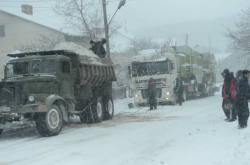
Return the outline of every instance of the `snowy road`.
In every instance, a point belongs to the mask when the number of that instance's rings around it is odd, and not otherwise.
[[[20,129],[14,132],[4,131],[0,138],[0,165],[100,165],[149,165],[153,164],[180,165],[250,165],[250,127],[243,130],[237,130],[237,122],[230,123],[223,121],[224,117],[221,107],[221,98],[219,93],[215,96],[185,102],[182,106],[163,106],[154,111],[147,111],[148,108],[137,109],[131,110],[127,109],[127,104],[132,99],[117,100],[115,103],[116,117],[111,121],[106,121],[100,124],[93,125],[73,124],[64,127],[62,131],[58,136],[46,138],[40,136],[34,128]]]

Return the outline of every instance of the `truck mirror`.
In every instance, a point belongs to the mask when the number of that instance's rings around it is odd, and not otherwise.
[[[175,63],[171,63],[172,70],[173,69],[175,69]]]
[[[128,66],[128,74],[131,75],[131,68],[132,67]]]

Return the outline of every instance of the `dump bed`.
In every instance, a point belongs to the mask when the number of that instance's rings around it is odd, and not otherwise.
[[[107,82],[116,81],[116,78],[114,70],[113,64],[110,58],[99,58],[97,55],[96,57],[76,54],[75,52],[68,50],[51,50],[49,51],[43,51],[33,52],[23,53],[13,54],[9,54],[7,55],[14,58],[16,57],[21,58],[29,56],[41,56],[47,56],[56,55],[54,56],[62,55],[66,56],[70,58],[72,63],[73,76],[75,80],[74,83],[78,85],[84,85],[89,84],[92,86],[97,86],[102,85],[102,84]]]

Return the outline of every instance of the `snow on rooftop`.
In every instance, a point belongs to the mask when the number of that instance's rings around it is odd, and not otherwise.
[[[228,57],[228,56],[232,54],[233,53],[217,53],[214,55],[216,60],[218,61],[222,61]]]
[[[55,50],[67,50],[72,51],[77,54],[81,55],[85,55],[91,57],[97,57],[97,55],[96,55],[91,51],[85,48],[80,45],[76,44],[72,42],[63,42],[58,44],[52,49]]]
[[[42,1],[36,0],[38,1],[30,0],[24,0],[26,1],[20,0],[17,0],[13,1],[1,1],[0,11],[4,11],[5,12],[22,18],[50,28],[70,35],[82,35],[82,33],[78,30],[70,28],[65,28],[63,18],[57,15],[53,10],[54,4],[55,6],[56,1],[45,1],[47,0]],[[28,15],[24,13],[22,13],[21,9],[21,5],[27,4],[33,6],[33,15]]]
[[[138,55],[150,55],[159,53],[162,51],[159,49],[145,49],[147,50],[142,50],[138,52]]]

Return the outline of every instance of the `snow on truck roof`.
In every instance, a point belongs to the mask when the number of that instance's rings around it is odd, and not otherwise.
[[[62,42],[58,44],[52,49],[55,50],[68,50],[80,55],[85,55],[91,57],[97,57],[97,55],[96,55],[91,51],[85,48],[80,45],[76,44],[72,42]]]
[[[18,52],[14,52],[10,54],[7,55],[10,57],[24,57],[27,55],[32,55],[36,54],[43,55],[52,55],[68,53],[74,53],[79,55],[79,59],[81,63],[89,64],[94,65],[112,65],[112,63],[110,59],[102,58],[102,59],[100,58],[91,51],[81,46],[71,42],[63,42],[61,43],[56,45],[53,49],[54,50],[44,51],[28,52],[24,53]]]

